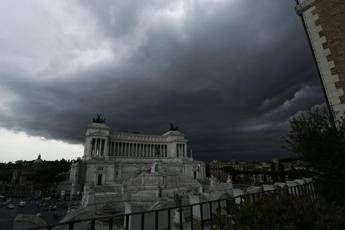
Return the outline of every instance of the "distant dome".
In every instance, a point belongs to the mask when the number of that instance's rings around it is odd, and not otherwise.
[[[39,164],[43,162],[41,158],[41,155],[39,155],[38,158],[33,161],[34,164]]]

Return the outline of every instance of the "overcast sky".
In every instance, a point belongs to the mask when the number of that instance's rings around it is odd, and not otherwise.
[[[83,155],[82,141],[86,126],[99,111],[105,116],[106,122],[113,130],[154,134],[161,134],[169,128],[169,122],[176,124],[188,137],[195,156],[200,159],[245,159],[250,160],[289,156],[283,148],[282,136],[288,131],[288,119],[299,111],[324,102],[315,68],[301,22],[294,10],[295,2],[291,0],[144,0],[106,0],[102,1],[72,0],[47,1],[42,0],[6,0],[1,3],[0,27],[0,161],[36,158],[40,152],[43,159],[74,158]]]

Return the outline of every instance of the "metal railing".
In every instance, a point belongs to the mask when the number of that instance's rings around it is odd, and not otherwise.
[[[150,229],[158,230],[175,229],[186,230],[203,229],[209,227],[206,229],[222,229],[222,225],[215,220],[218,217],[231,215],[228,208],[229,201],[241,205],[249,202],[252,203],[258,201],[264,197],[285,194],[298,198],[306,198],[313,202],[318,201],[318,194],[313,183],[304,184],[267,191],[263,191],[215,200],[207,201],[193,204],[177,206],[178,207],[165,208],[140,212],[124,213],[120,214],[96,217],[69,221],[55,224],[31,228],[26,230],[37,230],[42,229],[46,230],[61,229],[75,230],[80,229],[88,229],[93,230],[97,229],[120,230],[141,230]]]

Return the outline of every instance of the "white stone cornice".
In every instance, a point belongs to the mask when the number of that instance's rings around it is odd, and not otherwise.
[[[296,7],[296,12],[300,15],[301,15],[308,9],[313,6],[313,5],[316,0],[298,0],[298,5]]]
[[[300,6],[304,7],[308,7],[312,5],[316,0],[298,0]]]

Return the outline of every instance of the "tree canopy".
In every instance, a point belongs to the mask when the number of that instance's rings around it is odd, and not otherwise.
[[[345,121],[343,117],[334,122],[327,111],[318,109],[313,109],[307,112],[304,112],[295,117],[290,120],[290,131],[286,138],[286,141],[288,149],[310,165],[317,172],[316,180],[319,186],[321,194],[328,200],[344,205],[345,203],[345,198],[343,195],[345,191],[345,182],[344,184],[345,172]]]

